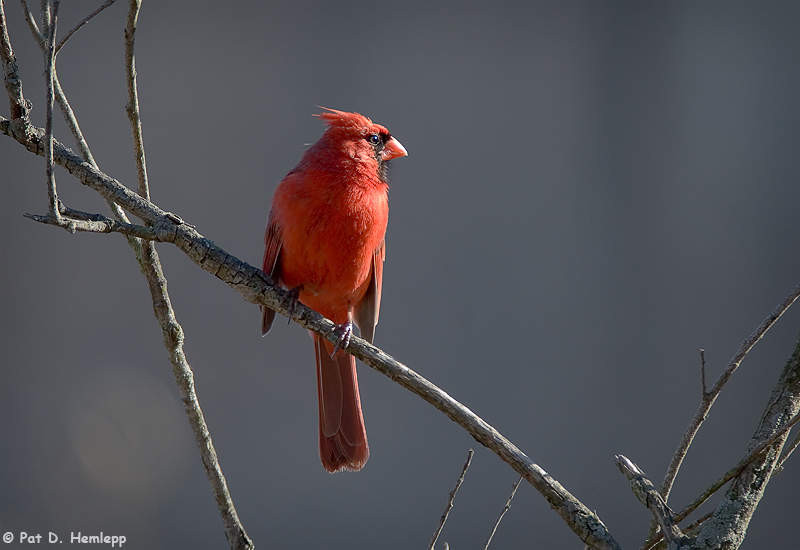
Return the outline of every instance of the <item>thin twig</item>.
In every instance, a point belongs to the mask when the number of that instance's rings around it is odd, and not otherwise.
[[[454,499],[457,492],[464,480],[466,472],[470,465],[474,452],[471,448],[468,452],[468,456],[463,467],[460,475],[453,490],[450,492],[448,502],[444,512],[441,517],[438,525],[428,546],[428,550],[433,550],[437,540],[442,530],[452,508]]]
[[[96,167],[98,167],[86,143],[79,126],[77,120],[61,87],[55,66],[53,70],[55,97],[59,104],[63,115],[71,130],[81,153],[84,159]],[[44,53],[47,47],[47,43],[42,35],[30,10],[26,0],[21,0],[22,7],[32,35],[41,48]]]
[[[124,33],[125,39],[125,63],[128,98],[126,109],[131,126],[133,136],[135,157],[139,182],[139,194],[146,199],[150,199],[140,117],[139,110],[134,50],[136,29],[139,11],[141,6],[141,0],[130,0],[126,25]]]
[[[21,0],[21,4],[26,21],[29,26],[34,37],[37,41],[41,49],[44,50],[46,44],[43,36],[39,29],[35,19],[28,5],[27,0]]]
[[[264,305],[334,343],[338,341],[334,323],[300,303],[289,313],[284,290],[275,286],[266,274],[223,250],[173,214],[166,212],[84,161],[58,142],[55,149],[55,161],[86,185],[124,208],[150,225],[161,225],[174,231],[174,237],[169,241],[182,250],[194,263],[228,284],[246,300],[257,305]],[[596,550],[619,549],[619,545],[596,514],[572,495],[559,483],[496,430],[445,392],[384,352],[358,337],[353,336],[345,350],[434,406],[462,427],[480,443],[491,450],[536,488],[577,536]],[[0,132],[11,136],[32,152],[43,155],[42,130],[32,127],[28,134],[18,133],[10,122],[0,116]]]
[[[514,498],[516,492],[519,485],[523,479],[521,476],[518,481],[514,484],[513,484],[511,493],[506,503],[494,525],[489,537],[484,547],[484,550],[488,550],[488,548],[495,533],[501,521],[510,508],[512,499]]]
[[[115,0],[108,0],[85,18],[72,29],[62,38],[58,44],[55,49],[55,53],[57,54],[71,36],[86,24],[90,20],[106,8],[115,2]]]
[[[700,348],[701,370],[701,380],[702,398],[706,398],[705,397],[707,393],[706,376],[706,372],[705,368],[706,364],[705,359],[705,350]]]
[[[620,470],[628,479],[635,496],[650,510],[669,543],[677,542],[681,544],[688,540],[678,527],[674,513],[669,507],[650,481],[638,466],[623,455],[615,455],[615,462]]]
[[[798,285],[791,294],[784,299],[762,323],[741,345],[739,349],[715,383],[711,390],[706,393],[697,412],[692,420],[677,449],[671,461],[660,491],[661,495],[667,500],[680,467],[697,432],[706,418],[711,407],[724,386],[753,347],[800,295],[800,285]]]

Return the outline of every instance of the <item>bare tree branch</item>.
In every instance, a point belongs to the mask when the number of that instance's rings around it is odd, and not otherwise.
[[[218,462],[195,392],[192,374],[182,350],[182,330],[175,319],[166,290],[166,283],[157,254],[148,241],[142,246],[138,238],[157,240],[159,234],[163,234],[163,228],[155,229],[130,224],[122,210],[108,196],[104,197],[120,221],[115,221],[100,215],[89,214],[64,207],[53,193],[50,214],[45,216],[25,215],[34,220],[62,227],[69,231],[118,232],[127,236],[137,255],[143,273],[147,279],[154,305],[154,310],[159,321],[177,382],[189,417],[214,494],[222,515],[228,537],[232,548],[253,548],[252,544],[239,521]],[[137,103],[132,51],[138,2],[132,2],[126,33],[126,63],[129,79],[129,90],[135,99],[129,103],[128,113],[131,118],[140,176],[140,190],[148,194]],[[97,171],[96,165],[67,101],[57,84],[54,67],[50,62],[48,72],[48,130],[52,123],[53,88],[55,88],[63,112],[81,149],[85,162]],[[22,4],[34,37],[52,61],[55,53],[53,45],[58,4],[54,6],[52,20],[47,2],[41,4],[47,39],[41,35],[24,0]],[[2,44],[4,48],[1,54],[5,66],[13,67],[12,77],[16,77],[16,66],[13,62],[13,52],[6,34]],[[32,129],[26,119],[13,130],[18,135],[24,135]],[[17,87],[8,91],[11,98],[15,92],[21,98],[21,82]],[[46,132],[45,138],[52,151],[52,133]],[[167,216],[175,222],[179,220],[173,215]],[[2,32],[6,32],[4,17]],[[61,217],[62,212],[68,215],[66,219]],[[69,150],[58,144],[61,150]],[[9,129],[14,121],[9,121]]]
[[[739,349],[715,383],[711,390],[705,393],[700,406],[682,439],[671,461],[660,491],[661,495],[667,500],[682,462],[686,455],[695,435],[706,418],[710,409],[724,386],[756,343],[760,340],[767,331],[794,302],[800,295],[800,285],[798,285],[790,295],[785,298],[750,336],[741,345]]]
[[[506,503],[494,525],[489,537],[484,547],[484,550],[488,550],[488,548],[495,533],[501,521],[510,508],[511,504],[519,485],[523,479],[521,476],[518,481],[513,484],[511,493]]]
[[[152,241],[142,241],[141,246],[140,268],[148,282],[155,315],[159,323],[178,387],[187,413],[216,502],[221,514],[227,538],[232,550],[242,550],[255,548],[240,521],[233,502],[197,398],[193,378],[193,373],[183,352],[183,331],[176,318],[167,289],[167,284],[155,245]],[[134,50],[136,27],[141,0],[130,0],[125,31],[125,63],[128,98],[126,108],[132,131],[139,183],[139,195],[149,200],[149,190],[139,110]]]
[[[170,237],[164,240],[174,244],[198,265],[229,285],[249,302],[269,307],[334,343],[339,341],[332,322],[299,303],[290,316],[284,299],[285,291],[275,286],[266,274],[223,250],[181,220],[178,216],[166,212],[84,161],[70,150],[55,142],[55,161],[86,185],[141,219],[154,228],[166,231]],[[546,472],[491,426],[439,388],[390,356],[362,339],[354,336],[345,350],[430,403],[463,428],[480,443],[490,449],[535,487],[569,526],[585,543],[599,550],[620,548],[597,515],[580,502]],[[33,127],[27,136],[17,132],[7,119],[0,117],[0,132],[13,137],[35,154],[43,154],[42,131]]]
[[[674,513],[669,507],[650,481],[638,466],[623,455],[615,455],[615,462],[620,470],[628,479],[632,489],[638,500],[649,509],[660,526],[669,545],[676,543],[680,547],[689,542],[687,538],[678,527]]]
[[[428,550],[433,550],[446,521],[453,506],[454,499],[457,492],[464,480],[467,470],[470,465],[474,452],[471,448],[468,452],[468,456],[453,490],[450,492],[448,502],[444,512],[441,517],[438,525],[428,546]]]

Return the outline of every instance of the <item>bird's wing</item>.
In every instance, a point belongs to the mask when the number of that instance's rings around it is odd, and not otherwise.
[[[369,285],[363,298],[355,311],[355,320],[360,330],[361,337],[371,343],[373,340],[376,326],[378,322],[382,288],[383,265],[385,257],[385,239],[373,254],[372,266]]]
[[[269,275],[273,282],[278,283],[280,271],[280,254],[282,246],[282,240],[280,232],[280,228],[274,220],[270,218],[265,235],[265,250],[262,267],[262,271]],[[262,336],[266,335],[270,330],[275,317],[275,311],[265,306],[261,306],[262,318],[262,327],[261,325]]]

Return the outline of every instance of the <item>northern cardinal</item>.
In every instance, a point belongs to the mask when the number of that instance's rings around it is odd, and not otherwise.
[[[340,339],[336,346],[312,333],[316,356],[319,408],[319,449],[322,465],[327,471],[360,470],[368,460],[369,451],[360,403],[355,358],[341,350],[349,341],[354,323],[358,326],[362,337],[371,343],[379,315],[388,210],[387,161],[407,155],[405,148],[382,126],[359,114],[328,109],[318,115],[328,127],[320,139],[306,151],[298,165],[283,179],[275,191],[266,232],[263,269],[272,279],[290,290],[290,299],[298,300],[335,322]],[[269,332],[275,316],[274,310],[262,306],[262,336]]]

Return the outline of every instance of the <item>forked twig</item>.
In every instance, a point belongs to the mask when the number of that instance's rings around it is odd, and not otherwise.
[[[672,458],[660,490],[662,497],[667,501],[681,465],[696,434],[707,417],[710,409],[724,386],[750,351],[755,345],[783,314],[800,296],[800,284],[798,284],[792,292],[783,300],[761,324],[741,345],[739,349],[709,391],[704,391],[701,403]],[[648,540],[652,539],[656,531],[656,524],[655,519],[651,524],[648,536]]]
[[[449,513],[453,506],[454,499],[457,492],[464,480],[466,472],[470,465],[474,453],[473,449],[469,449],[467,458],[454,488],[449,495],[449,499],[444,512],[441,517],[438,525],[428,546],[428,550],[433,550],[436,542],[441,532],[448,517]]]
[[[705,394],[700,406],[682,439],[671,461],[660,491],[661,495],[667,500],[682,462],[686,455],[695,435],[706,418],[710,409],[724,386],[753,347],[800,295],[800,285],[798,285],[789,296],[784,299],[762,323],[741,345],[739,349],[710,390]]]

